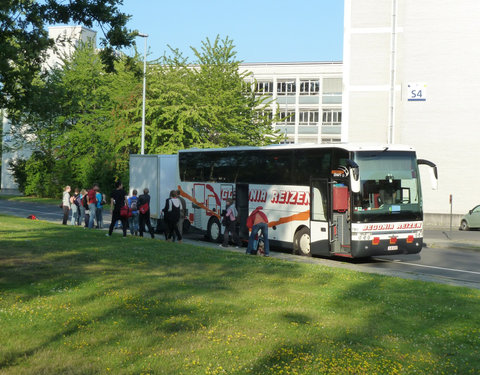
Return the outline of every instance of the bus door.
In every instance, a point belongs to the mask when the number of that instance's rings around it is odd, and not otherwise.
[[[346,254],[350,254],[350,228],[349,205],[350,204],[349,197],[350,193],[348,187],[342,184],[333,183],[331,187],[332,214],[331,217],[330,234],[331,252],[339,255]]]
[[[197,228],[203,228],[203,218],[205,215],[205,210],[199,206],[195,204],[193,204],[194,218],[193,226]],[[205,184],[194,184],[193,189],[193,196],[194,198],[198,203],[205,204]]]
[[[237,226],[238,224],[239,236],[240,240],[248,240],[249,235],[249,231],[246,225],[247,220],[249,213],[249,184],[237,184],[235,190],[236,195],[235,199],[235,203],[238,213]]]
[[[328,190],[329,184],[327,179],[312,179],[311,183],[310,200],[310,248],[311,254],[318,255],[323,255],[327,256],[330,255],[329,238],[328,203]]]

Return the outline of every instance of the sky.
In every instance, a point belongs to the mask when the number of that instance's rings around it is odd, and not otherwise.
[[[179,50],[191,60],[193,55],[189,47],[201,48],[201,42],[208,38],[213,41],[218,34],[222,39],[228,36],[234,43],[238,59],[246,63],[261,62],[341,61],[343,52],[343,0],[175,0],[125,0],[120,8],[123,12],[132,16],[127,27],[148,35],[148,60],[154,60],[169,51],[168,45]],[[144,54],[144,39],[137,38],[138,51]],[[98,40],[102,35],[96,35]]]

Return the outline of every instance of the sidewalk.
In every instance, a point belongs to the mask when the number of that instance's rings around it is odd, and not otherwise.
[[[424,246],[430,248],[451,248],[465,250],[475,250],[480,252],[480,232],[476,231],[463,232],[456,229],[451,230],[447,229],[436,229],[434,230],[425,230],[424,235]]]

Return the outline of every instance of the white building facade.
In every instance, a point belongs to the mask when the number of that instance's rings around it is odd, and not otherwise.
[[[477,172],[477,163],[480,159],[478,140],[480,134],[477,96],[480,91],[480,50],[477,45],[480,38],[480,2],[476,0],[443,1],[433,0],[345,0],[344,73],[342,141],[361,142],[404,143],[414,146],[419,157],[435,162],[439,170],[439,190],[431,191],[429,179],[421,177],[424,194],[424,212],[438,218],[437,224],[447,224],[450,207],[450,194],[453,198],[453,214],[463,214],[480,202],[480,178]],[[460,224],[455,217],[454,226]]]
[[[262,92],[272,104],[270,108],[273,114],[278,112],[280,118],[279,122],[274,123],[274,128],[284,135],[285,143],[326,143],[339,142],[341,138],[342,108],[342,62],[306,62],[304,63],[259,63],[241,64],[240,70],[251,72],[250,78],[255,82],[257,92]]]

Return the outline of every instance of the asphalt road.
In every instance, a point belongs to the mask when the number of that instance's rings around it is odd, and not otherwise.
[[[40,220],[62,223],[63,215],[63,211],[57,206],[24,202],[17,202],[0,199],[0,213],[5,214],[22,217],[27,217],[33,214]],[[109,210],[104,210],[103,218],[104,226],[110,225],[111,216]]]
[[[376,273],[406,278],[437,282],[480,289],[480,231],[461,232],[456,227],[452,231],[432,230],[425,230],[425,241],[428,247],[423,248],[419,255],[396,255],[377,257],[359,260],[308,258],[282,253],[272,253],[272,257],[280,258],[291,261],[306,262],[350,269],[358,271]],[[56,206],[21,202],[14,202],[0,199],[0,213],[23,217],[33,214],[40,220],[61,223],[63,214],[60,208]],[[213,244],[202,241],[202,237],[197,235],[187,235],[185,242],[198,244],[202,246],[208,246],[217,247],[217,244]],[[104,210],[104,226],[108,228],[111,218],[110,211]],[[245,252],[242,248],[237,250],[232,248],[231,251]],[[475,245],[479,250],[474,250]]]

